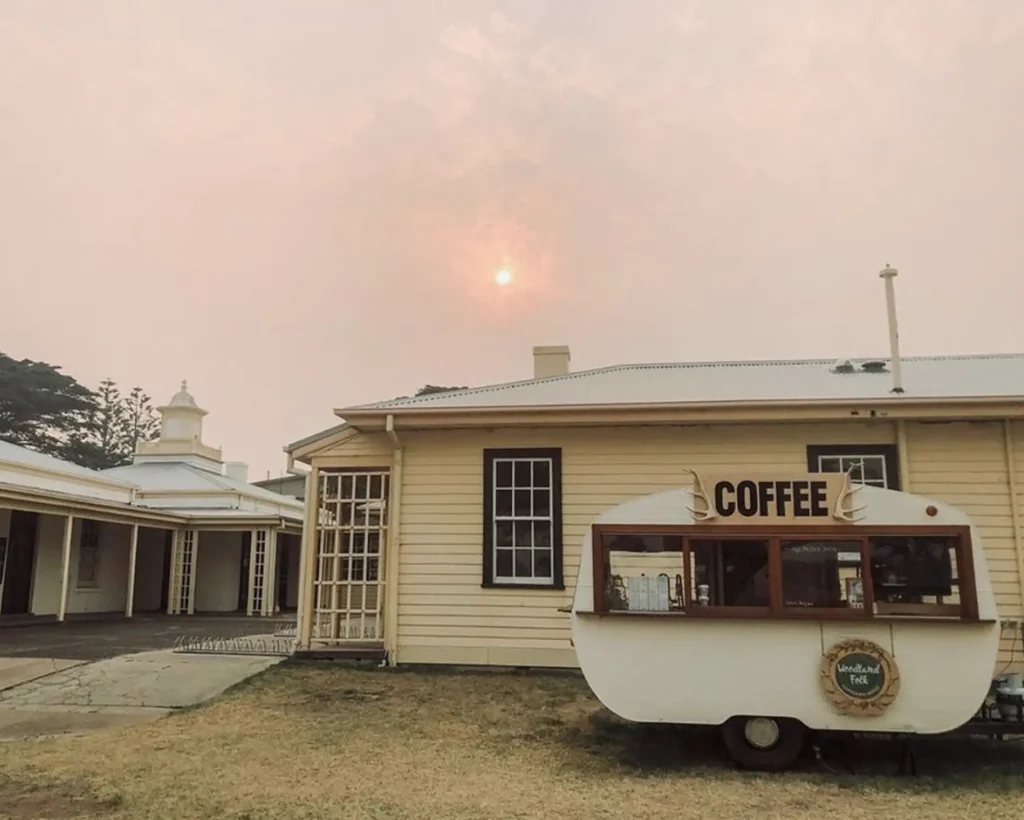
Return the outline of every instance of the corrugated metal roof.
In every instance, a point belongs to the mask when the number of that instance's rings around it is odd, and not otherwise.
[[[143,497],[141,504],[145,504],[144,497],[146,492],[173,491],[202,493],[219,492],[239,493],[248,497],[277,504],[297,505],[296,499],[241,481],[205,470],[183,462],[144,462],[105,470],[102,474],[128,480],[140,487]]]
[[[295,441],[285,446],[284,451],[289,452],[304,446],[344,431],[348,428],[348,423],[343,423],[325,429]]]
[[[97,481],[105,482],[117,487],[123,487],[131,483],[99,471],[92,470],[73,463],[20,446],[0,439],[0,460],[37,469],[64,474],[71,477],[86,478]]]
[[[739,402],[799,402],[893,398],[892,375],[886,359],[854,359],[854,372],[834,372],[835,359],[641,364],[618,365],[549,378],[508,383],[352,407],[346,410],[424,409],[565,406]],[[918,357],[902,358],[903,397],[910,399],[1005,398],[1024,397],[1024,354]],[[886,371],[866,373],[860,365],[866,361],[885,361]]]
[[[275,520],[284,519],[291,522],[302,522],[304,515],[302,510],[283,510],[279,513],[264,511],[226,508],[206,507],[197,507],[195,508],[169,508],[167,511],[175,515],[187,518],[193,522],[200,522],[204,520],[208,523],[221,522],[229,522],[239,520]]]

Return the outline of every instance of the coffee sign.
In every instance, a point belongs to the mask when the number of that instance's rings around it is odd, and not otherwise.
[[[761,475],[726,475],[710,474],[695,481],[695,504],[704,506],[704,510],[697,510],[699,518],[709,523],[770,525],[775,524],[829,524],[839,517],[838,512],[847,484],[847,477],[841,474],[812,474],[789,476]]]
[[[872,642],[858,639],[850,639],[834,645],[825,655],[820,673],[823,690],[829,701],[840,714],[859,716],[878,716],[885,712],[897,696],[900,684],[899,672],[894,660],[883,648]]]

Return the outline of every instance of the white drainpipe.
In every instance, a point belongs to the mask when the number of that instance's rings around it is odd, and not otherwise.
[[[878,274],[884,279],[885,284],[888,324],[893,384],[891,392],[896,393],[903,393],[900,352],[899,347],[897,317],[895,304],[894,279],[899,273],[896,269],[888,265]]]
[[[398,575],[400,547],[402,491],[404,466],[404,449],[394,426],[394,415],[387,414],[385,431],[393,447],[393,457],[391,473],[389,497],[387,501],[388,543],[385,555],[385,607],[383,611],[385,642],[388,664],[394,666],[397,662],[397,645],[398,635],[397,624],[399,600],[398,591]]]

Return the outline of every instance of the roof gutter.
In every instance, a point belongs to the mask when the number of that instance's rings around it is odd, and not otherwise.
[[[992,405],[1024,402],[1024,396],[1000,396],[909,398],[904,396],[900,397],[790,400],[750,400],[695,402],[575,404],[561,405],[505,405],[385,408],[336,408],[333,412],[349,421],[353,419],[369,419],[393,416],[429,416],[514,413],[557,413],[587,411],[626,412],[649,410],[694,410],[780,408],[863,408],[917,405],[939,406],[950,405]]]

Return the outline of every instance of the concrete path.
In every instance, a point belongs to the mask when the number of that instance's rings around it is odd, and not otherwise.
[[[13,687],[81,664],[84,661],[54,658],[0,658],[0,692]]]
[[[46,735],[76,733],[155,719],[175,709],[204,702],[233,685],[280,662],[282,657],[178,654],[168,649],[123,656],[55,669],[56,665],[72,663],[67,661],[47,661],[55,666],[53,673],[31,679],[0,692],[0,740]],[[11,659],[1,659],[0,670]]]

